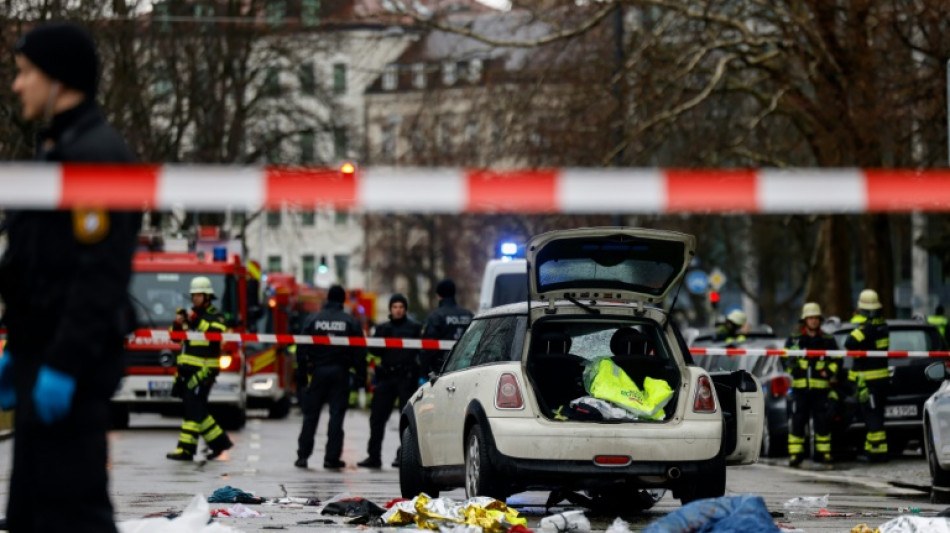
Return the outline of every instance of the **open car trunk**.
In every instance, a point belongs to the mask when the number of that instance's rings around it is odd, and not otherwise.
[[[619,321],[607,318],[579,321],[575,319],[568,321],[553,319],[537,322],[533,328],[530,350],[526,359],[526,373],[538,400],[540,411],[548,419],[607,423],[656,423],[672,418],[682,377],[657,324],[651,321]]]

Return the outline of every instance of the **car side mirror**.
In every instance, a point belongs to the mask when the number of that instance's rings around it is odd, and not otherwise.
[[[944,362],[934,362],[926,367],[925,374],[928,379],[939,382],[947,378],[947,370]]]

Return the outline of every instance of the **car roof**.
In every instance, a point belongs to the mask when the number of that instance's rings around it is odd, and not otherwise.
[[[937,329],[934,325],[928,323],[922,320],[912,319],[886,319],[886,323],[889,328],[900,329]],[[850,322],[842,322],[835,331],[836,334],[844,331],[849,331],[858,325]]]

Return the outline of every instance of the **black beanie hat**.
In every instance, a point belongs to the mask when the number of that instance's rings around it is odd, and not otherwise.
[[[394,303],[399,302],[403,303],[403,304],[408,310],[408,300],[403,294],[399,293],[394,293],[391,297],[389,301],[389,308],[391,308]]]
[[[329,288],[327,295],[327,299],[333,302],[342,303],[345,301],[346,297],[345,291],[342,286],[338,285],[334,285]]]
[[[439,281],[436,287],[436,294],[444,298],[451,298],[455,296],[456,292],[456,286],[453,280],[449,279],[444,279]]]
[[[14,48],[15,53],[23,55],[51,78],[69,87],[83,92],[87,98],[95,98],[98,82],[99,61],[94,40],[86,30],[72,23],[54,22],[37,26],[18,39]]]

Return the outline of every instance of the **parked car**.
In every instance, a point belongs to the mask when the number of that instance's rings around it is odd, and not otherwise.
[[[925,376],[925,368],[935,360],[931,358],[910,357],[906,358],[889,358],[890,381],[885,410],[885,428],[888,439],[889,454],[899,455],[913,442],[920,443],[923,439],[922,415],[925,402],[941,386]],[[947,349],[946,341],[936,327],[921,320],[895,319],[886,321],[890,331],[890,351],[941,351]],[[836,423],[833,438],[834,456],[849,456],[856,450],[862,450],[866,431],[855,399],[849,395],[843,402],[840,419]],[[842,323],[835,331],[834,336],[842,350],[846,339],[855,325],[850,323]],[[843,364],[846,371],[852,367],[853,358],[847,356]]]
[[[682,278],[696,245],[694,236],[672,232],[627,228],[589,228],[550,232],[534,237],[527,245],[529,301],[505,305],[478,314],[448,356],[441,373],[419,388],[401,414],[399,427],[401,439],[400,488],[404,498],[463,486],[467,496],[486,495],[501,499],[523,490],[586,491],[595,502],[626,509],[651,507],[667,488],[683,502],[724,495],[727,465],[754,463],[759,456],[763,411],[762,391],[753,375],[743,370],[713,376],[693,363],[682,335],[659,305]],[[622,391],[645,402],[637,417],[606,418],[605,412],[577,406],[577,399],[591,396],[584,381],[611,375],[620,380],[620,372],[596,373],[602,367],[622,369],[640,390],[658,389],[645,399],[626,384]],[[658,411],[654,400],[668,398]]]
[[[745,370],[757,378],[763,390],[765,415],[764,419],[760,455],[767,457],[783,457],[787,455],[787,442],[789,427],[788,407],[787,402],[791,384],[791,377],[783,368],[781,358],[776,356],[722,355],[696,356],[697,363],[712,373]],[[776,337],[769,326],[760,326],[746,334],[746,340],[736,347],[752,349],[779,349],[784,347],[785,339]],[[724,341],[714,341],[714,330],[699,331],[690,347],[725,347]]]
[[[925,369],[925,374],[927,378],[938,385],[938,389],[927,400],[924,405],[922,418],[924,438],[924,448],[927,459],[932,480],[934,501],[946,502],[950,497],[950,371],[948,371],[946,362],[932,362]]]

